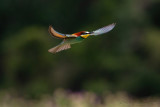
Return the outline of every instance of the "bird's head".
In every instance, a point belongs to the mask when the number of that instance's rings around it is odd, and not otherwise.
[[[86,37],[90,36],[91,33],[87,31],[82,31],[80,32],[72,34],[78,36],[76,37],[81,36],[83,38],[88,38]]]

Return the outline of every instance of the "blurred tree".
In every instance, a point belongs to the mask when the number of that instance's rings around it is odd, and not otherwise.
[[[115,92],[118,91],[126,91],[134,95],[140,96],[159,95],[160,91],[159,68],[160,61],[159,58],[160,51],[159,53],[159,22],[157,18],[159,17],[159,3],[150,0],[146,1],[144,0],[140,1],[136,0],[124,0],[120,1],[116,0],[71,0],[66,1],[62,0],[27,0],[29,1],[21,0],[1,0],[0,7],[0,34],[1,38],[0,69],[0,78],[1,88],[7,89],[11,88],[15,89],[20,93],[31,96],[38,96],[44,93],[49,93],[58,88],[64,88],[74,90],[87,90],[99,93],[103,93],[107,91]],[[117,22],[115,29],[107,34],[95,37],[91,37],[84,41],[83,43],[74,45],[72,49],[53,55],[46,51],[61,40],[52,39],[48,35],[47,28],[43,26],[53,25],[56,30],[63,33],[72,33],[83,30],[87,30],[91,31],[108,24],[112,23]]]

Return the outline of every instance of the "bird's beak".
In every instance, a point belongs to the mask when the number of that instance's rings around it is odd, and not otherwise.
[[[87,35],[81,35],[81,37],[86,38],[91,35],[89,34],[85,34]]]

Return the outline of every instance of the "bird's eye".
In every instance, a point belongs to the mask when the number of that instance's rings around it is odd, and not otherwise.
[[[90,32],[85,32],[82,34],[90,34]]]

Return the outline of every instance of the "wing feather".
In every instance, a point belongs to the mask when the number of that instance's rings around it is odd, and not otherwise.
[[[64,39],[68,37],[64,34],[58,32],[54,30],[52,26],[49,26],[49,33],[53,36],[57,38]]]
[[[107,26],[103,27],[92,32],[91,31],[91,35],[100,35],[106,33],[110,31],[114,28],[116,24],[114,23],[112,24],[111,24]]]
[[[55,30],[54,30],[52,26],[49,26],[49,33],[54,37],[62,39],[69,38],[76,38],[76,36],[75,35],[65,34],[60,33]]]
[[[72,47],[71,46],[68,42],[68,44],[61,44],[52,48],[48,50],[50,53],[55,53],[59,52],[63,50],[66,50]]]

